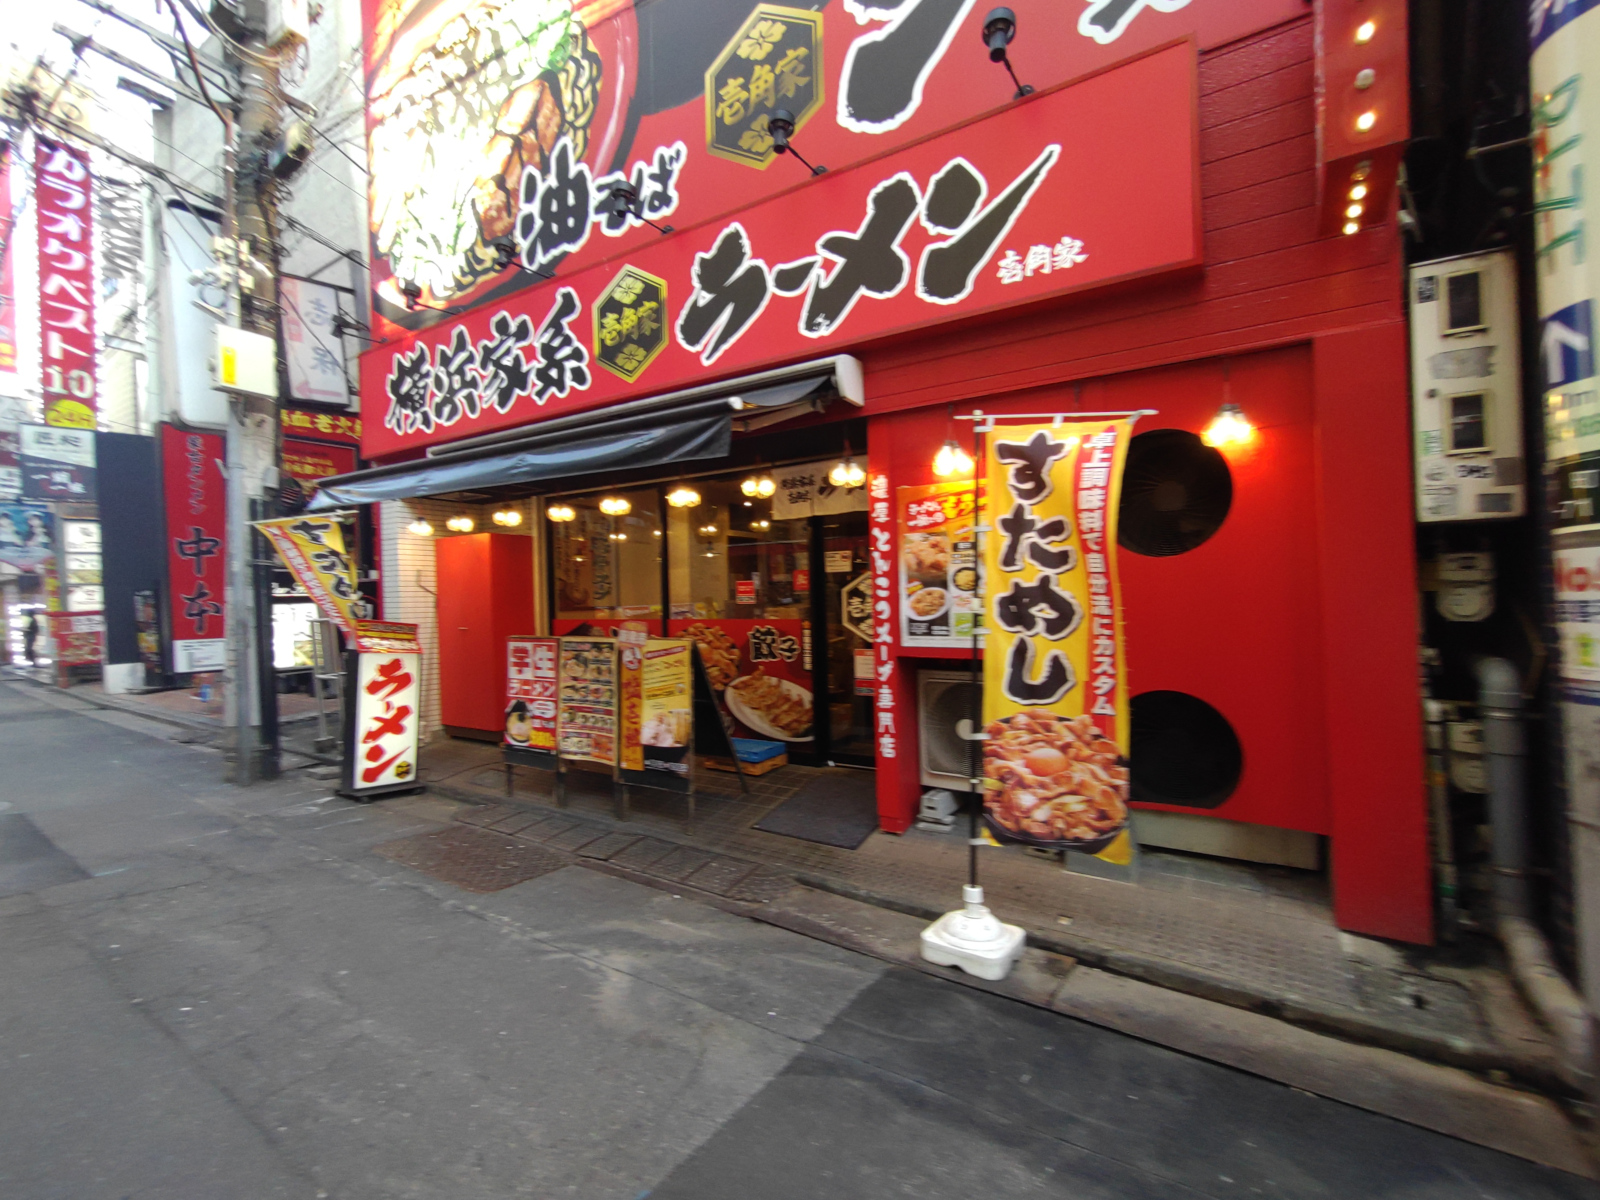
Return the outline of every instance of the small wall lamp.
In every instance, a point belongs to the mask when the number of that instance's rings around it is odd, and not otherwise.
[[[1012,99],[1020,99],[1034,92],[1033,87],[1021,83],[1009,61],[1007,48],[1016,35],[1016,21],[1014,13],[1009,8],[1002,7],[991,10],[986,18],[982,30],[982,37],[991,61],[1003,64],[1017,89]]]
[[[768,129],[774,140],[774,151],[779,154],[791,154],[816,176],[827,172],[827,167],[820,165],[812,165],[793,147],[790,140],[795,128],[795,118],[793,113],[787,109],[779,108],[773,111],[769,118]]]

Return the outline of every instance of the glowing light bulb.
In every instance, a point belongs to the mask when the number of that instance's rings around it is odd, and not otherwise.
[[[599,509],[605,515],[614,517],[627,515],[631,510],[631,503],[623,497],[603,497],[599,502]]]
[[[762,498],[769,498],[776,493],[776,481],[769,475],[765,475],[758,480],[757,495]]]
[[[1347,218],[1354,220],[1362,215],[1364,208],[1360,203],[1354,203],[1347,207],[1345,214]]]
[[[1357,221],[1348,221],[1342,228],[1342,232],[1346,235],[1351,235],[1359,232],[1361,227]]]
[[[1358,27],[1355,33],[1355,40],[1357,44],[1365,44],[1371,41],[1376,31],[1375,21],[1367,20]]]
[[[546,514],[549,520],[560,523],[569,522],[575,519],[576,513],[572,507],[563,504],[559,504],[548,507]]]
[[[1202,435],[1202,442],[1214,448],[1243,445],[1251,441],[1254,436],[1254,428],[1237,404],[1225,403]]]
[[[1369,110],[1359,115],[1356,119],[1355,124],[1358,131],[1365,132],[1372,130],[1376,124],[1377,116],[1375,110]]]
[[[1357,184],[1350,189],[1350,198],[1355,201],[1359,201],[1365,198],[1368,193],[1368,189],[1365,184]]]
[[[678,508],[685,508],[697,506],[701,503],[701,495],[693,488],[686,484],[682,484],[669,493],[666,498],[669,505]]]
[[[414,535],[420,537],[428,537],[432,535],[434,530],[431,524],[425,520],[420,519],[410,523],[407,528]]]
[[[958,476],[971,474],[974,466],[972,458],[959,447],[954,440],[947,440],[936,454],[933,464],[934,473],[940,477]]]

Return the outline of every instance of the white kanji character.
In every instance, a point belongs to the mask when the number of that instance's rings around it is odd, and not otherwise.
[[[1009,284],[1022,281],[1024,265],[1023,261],[1014,250],[1008,249],[999,261],[997,268],[997,274],[1001,284]]]
[[[896,758],[896,740],[893,733],[884,733],[879,737],[878,746],[880,756],[887,759]]]
[[[1052,268],[1052,247],[1044,244],[1036,244],[1029,247],[1025,263],[1025,274],[1031,277],[1036,271],[1048,274]]]
[[[1053,267],[1057,270],[1064,270],[1084,261],[1087,257],[1082,240],[1064,236],[1053,248]]]

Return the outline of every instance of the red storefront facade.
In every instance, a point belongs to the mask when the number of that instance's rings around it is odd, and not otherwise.
[[[875,50],[901,38],[923,2],[893,21],[759,5],[703,35],[722,50],[692,71],[664,72],[647,51],[666,35],[625,7],[586,28],[583,44],[610,81],[645,62],[629,97],[598,93],[584,138],[529,142],[507,100],[496,127],[532,172],[517,186],[480,192],[476,241],[441,265],[381,200],[406,86],[427,103],[419,50],[450,28],[433,5],[369,7],[369,56],[378,346],[363,358],[364,455],[394,465],[467,438],[513,430],[839,353],[860,360],[869,487],[895,490],[934,482],[933,457],[969,415],[1155,409],[1139,429],[1201,432],[1225,402],[1240,406],[1257,430],[1250,445],[1224,450],[1233,498],[1219,527],[1186,552],[1121,555],[1131,692],[1195,696],[1224,716],[1243,752],[1237,783],[1205,816],[1325,836],[1340,927],[1412,942],[1432,939],[1431,894],[1416,665],[1406,347],[1399,238],[1392,218],[1394,166],[1406,132],[1403,5],[1198,2],[1169,12],[1142,5],[1089,4],[1076,28],[1049,5],[1017,5],[1011,63],[1036,92],[1020,99],[980,44],[984,14],[954,5],[945,42],[897,97],[893,79],[870,88]],[[916,678],[970,652],[903,644],[897,585],[874,616],[893,660],[874,742],[881,827],[896,834],[911,827],[920,794]],[[577,163],[594,189],[618,172],[634,187],[636,210],[562,224]],[[793,148],[830,171],[817,177],[771,150],[757,78],[794,106]],[[571,59],[531,103],[572,98]],[[788,62],[787,85],[755,67]]]

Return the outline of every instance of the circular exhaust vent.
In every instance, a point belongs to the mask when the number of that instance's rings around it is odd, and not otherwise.
[[[1123,547],[1146,556],[1174,556],[1194,549],[1210,538],[1222,525],[1230,509],[1232,496],[1231,473],[1223,456],[1190,431],[1163,429],[1137,434],[1128,445],[1119,515],[1118,542]]]
[[[1237,787],[1243,768],[1241,745],[1229,722],[1218,710],[1193,695],[1175,691],[1152,691],[1135,696],[1131,703],[1131,746],[1130,759],[1131,797],[1134,801],[1211,809],[1223,803]]]

